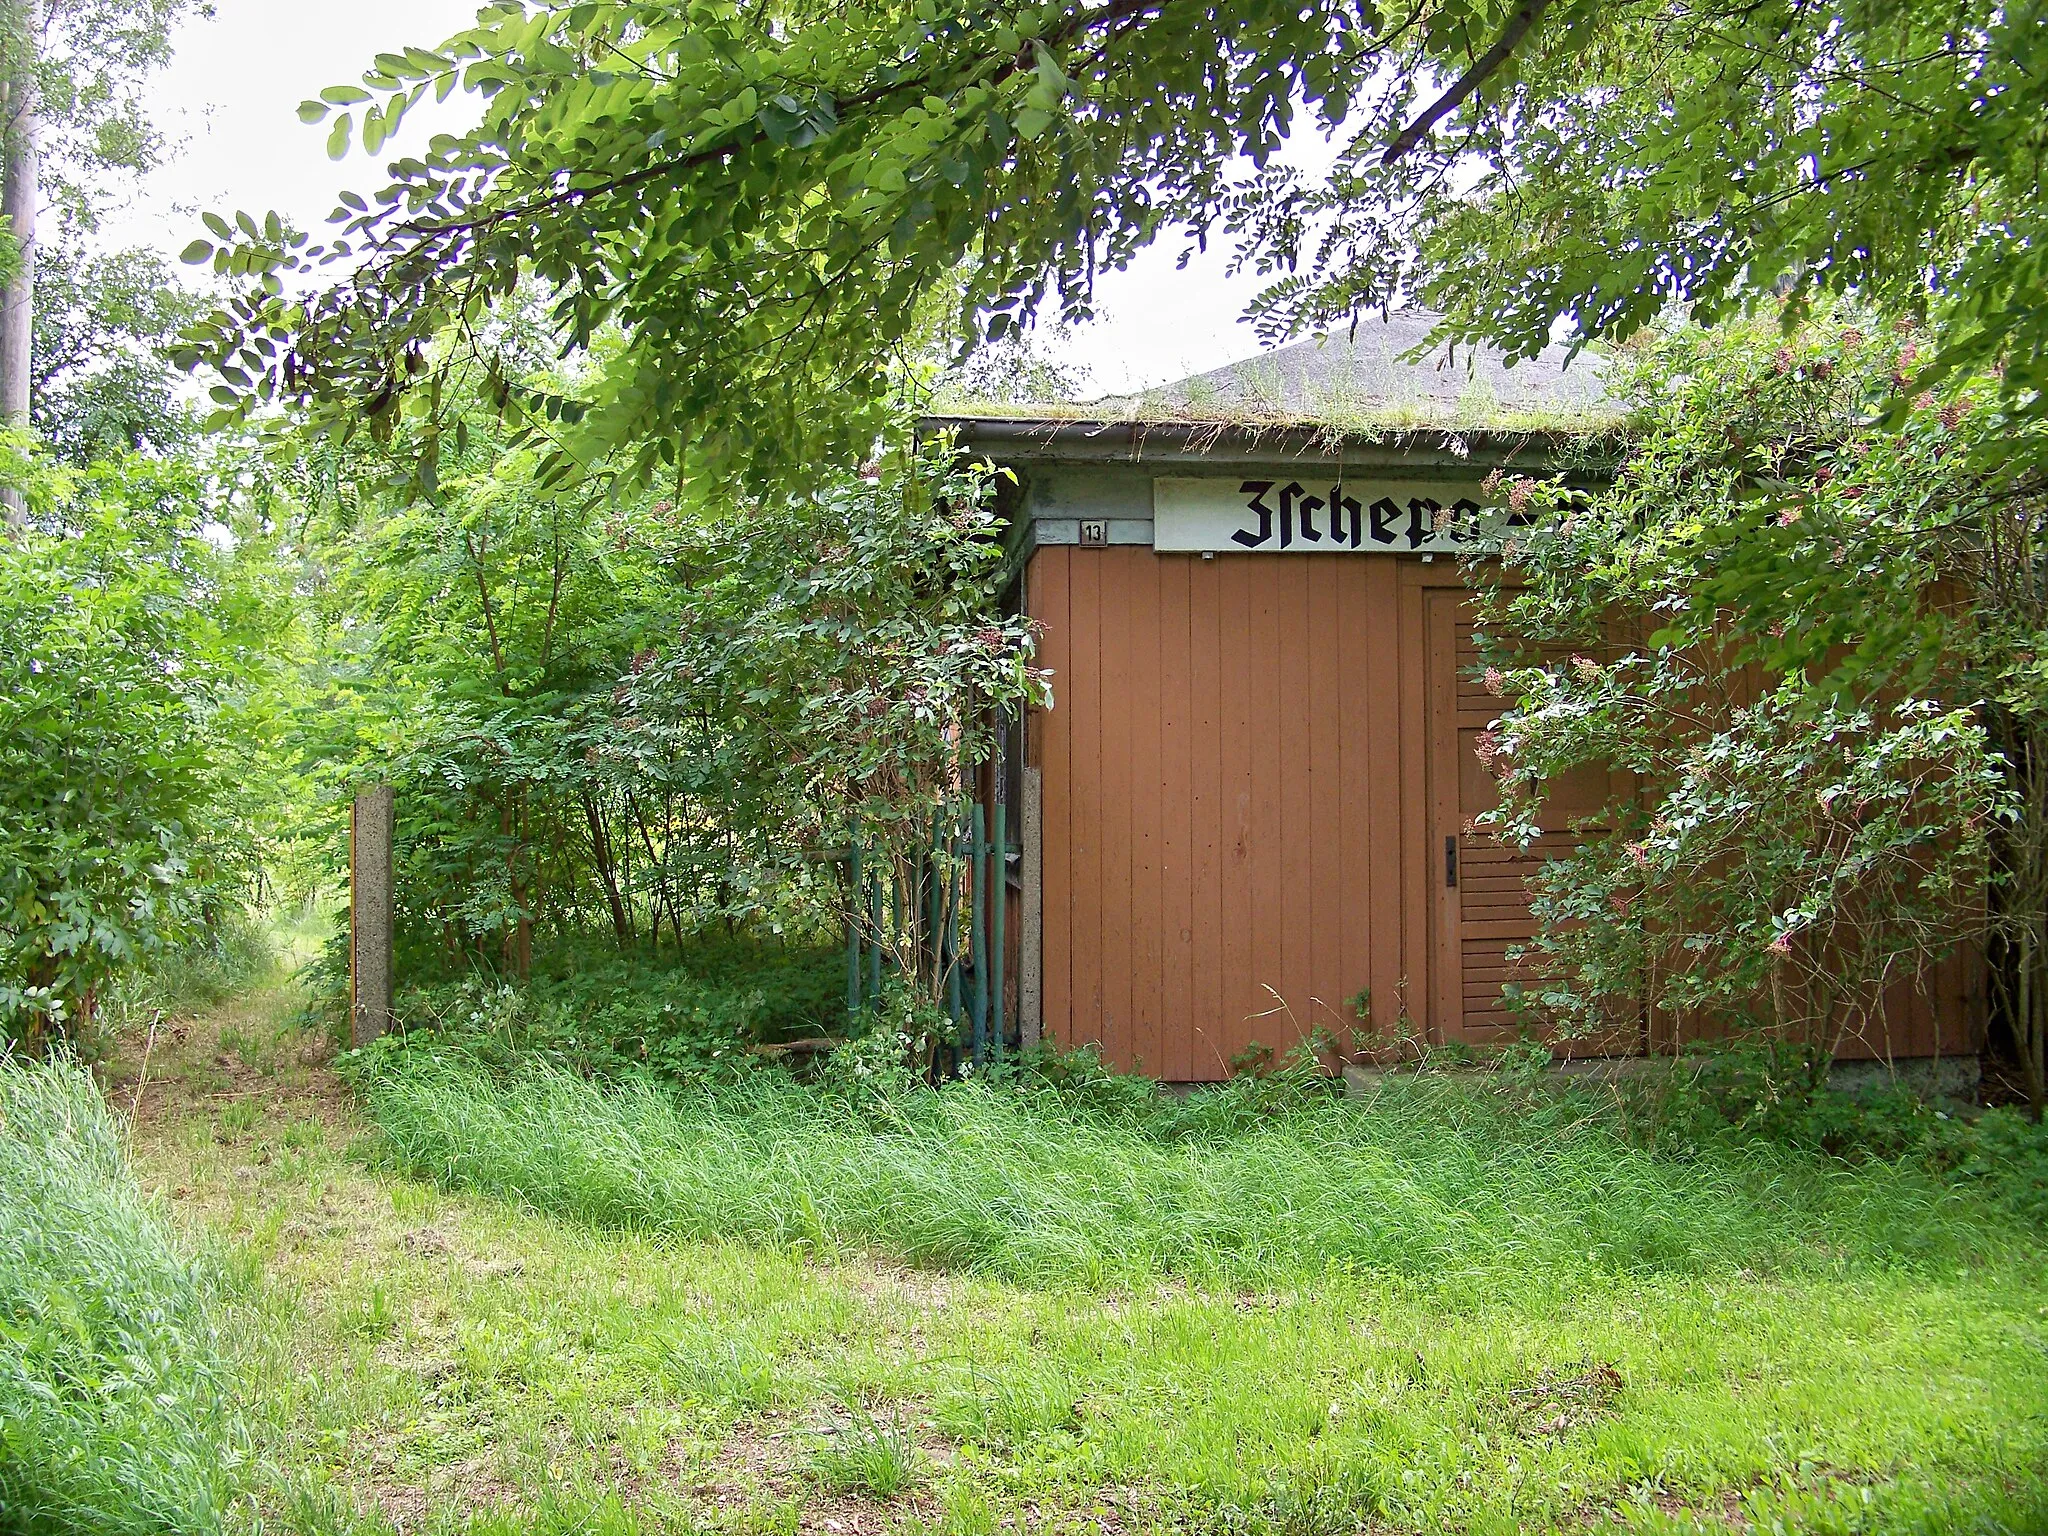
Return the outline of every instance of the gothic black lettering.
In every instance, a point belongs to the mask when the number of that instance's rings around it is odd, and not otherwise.
[[[1258,531],[1254,536],[1248,528],[1232,532],[1231,539],[1245,548],[1256,548],[1270,541],[1273,535],[1273,510],[1263,500],[1264,494],[1272,489],[1273,482],[1248,481],[1241,483],[1240,492],[1250,496],[1248,510],[1258,515]]]
[[[1418,497],[1410,500],[1408,505],[1410,521],[1407,536],[1409,548],[1416,549],[1429,539],[1435,529],[1435,518],[1442,511],[1441,504],[1431,499]]]
[[[1279,491],[1280,506],[1279,511],[1279,547],[1284,550],[1291,547],[1295,536],[1295,514],[1297,499],[1304,495],[1304,488],[1297,482],[1291,482]]]
[[[1373,542],[1379,544],[1394,544],[1397,538],[1394,523],[1401,515],[1401,507],[1391,499],[1383,497],[1373,502],[1368,509],[1370,521],[1370,534]]]
[[[1318,523],[1317,515],[1326,504],[1321,497],[1303,495],[1298,503],[1300,535],[1309,542],[1321,542],[1323,535]]]
[[[1357,499],[1344,494],[1342,485],[1332,487],[1329,498],[1329,529],[1333,541],[1357,549],[1361,544],[1361,506]],[[1348,517],[1348,539],[1346,526]]]
[[[1342,479],[1310,492],[1301,481],[1247,480],[1238,483],[1242,521],[1228,536],[1229,543],[1206,546],[1213,549],[1237,548],[1250,551],[1398,550],[1405,552],[1449,551],[1470,546],[1475,539],[1496,537],[1508,509],[1486,506],[1469,494],[1447,502],[1425,494],[1405,494],[1428,487],[1410,484],[1385,487],[1403,493],[1364,501],[1374,487],[1361,484],[1355,494]],[[1210,539],[1223,537],[1212,522],[1205,531]],[[1212,501],[1209,516],[1230,515]]]

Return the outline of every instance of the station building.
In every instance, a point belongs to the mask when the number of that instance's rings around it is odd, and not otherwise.
[[[924,423],[1010,470],[1011,603],[1042,625],[1040,661],[1052,669],[1055,706],[1017,721],[982,790],[1007,806],[1006,1012],[1026,1040],[1098,1045],[1109,1064],[1179,1083],[1214,1080],[1317,1029],[1408,1027],[1430,1040],[1486,1046],[1516,1033],[1502,990],[1518,976],[1510,951],[1534,933],[1525,877],[1568,844],[1560,832],[1523,854],[1466,830],[1498,790],[1473,748],[1499,708],[1479,684],[1461,541],[1495,471],[1596,481],[1618,415],[1594,358],[1552,352],[1509,368],[1485,350],[1416,357],[1433,317],[1398,313],[1349,335],[1303,342],[1145,394],[1079,407],[956,409]],[[1888,1010],[1884,1038],[1854,1048],[1894,1058],[1972,1053],[1981,1001],[1976,969],[1960,959]],[[1647,1017],[1575,1050],[1643,1054],[1675,1044]],[[1607,802],[1605,774],[1552,788],[1561,819]]]

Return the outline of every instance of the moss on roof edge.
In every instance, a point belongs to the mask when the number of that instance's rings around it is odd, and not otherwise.
[[[930,402],[921,413],[925,417],[1057,427],[1084,424],[1112,427],[1156,427],[1227,433],[1299,432],[1326,434],[1330,440],[1387,440],[1428,433],[1540,434],[1594,438],[1618,434],[1628,427],[1627,412],[1531,408],[1509,409],[1493,408],[1484,413],[1392,404],[1381,409],[1307,416],[1274,412],[1152,409],[1105,411],[1097,404],[1019,404],[961,398],[942,398]]]

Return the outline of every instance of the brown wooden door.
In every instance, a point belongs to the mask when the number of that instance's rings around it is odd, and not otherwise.
[[[1026,732],[1028,761],[1042,772],[1042,1001],[1045,1037],[1067,1047],[1096,1044],[1110,1064],[1176,1081],[1224,1079],[1247,1050],[1285,1051],[1312,1028],[1343,1032],[1360,1021],[1350,1000],[1369,991],[1377,1024],[1387,1028],[1400,1008],[1426,1015],[1428,896],[1419,861],[1425,824],[1420,592],[1411,573],[1457,571],[1384,556],[1185,555],[1125,546],[1040,548],[1027,571],[1028,612],[1044,627],[1039,662],[1053,671],[1056,707],[1031,713]]]
[[[1482,1044],[1511,1037],[1519,1020],[1506,1008],[1502,990],[1510,983],[1534,990],[1540,979],[1527,960],[1510,960],[1510,951],[1535,937],[1526,879],[1545,860],[1570,851],[1578,839],[1566,828],[1572,820],[1598,811],[1609,799],[1609,774],[1583,770],[1554,786],[1545,811],[1546,833],[1525,853],[1468,830],[1473,818],[1499,804],[1500,785],[1476,749],[1502,707],[1482,686],[1473,624],[1464,594],[1451,589],[1425,592],[1425,669],[1427,673],[1431,881],[1437,895],[1433,907],[1433,1015],[1444,1037]]]

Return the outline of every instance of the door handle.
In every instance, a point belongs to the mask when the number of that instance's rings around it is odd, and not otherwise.
[[[1444,840],[1445,884],[1447,888],[1456,888],[1458,884],[1458,865],[1457,844],[1456,835],[1447,835]]]

